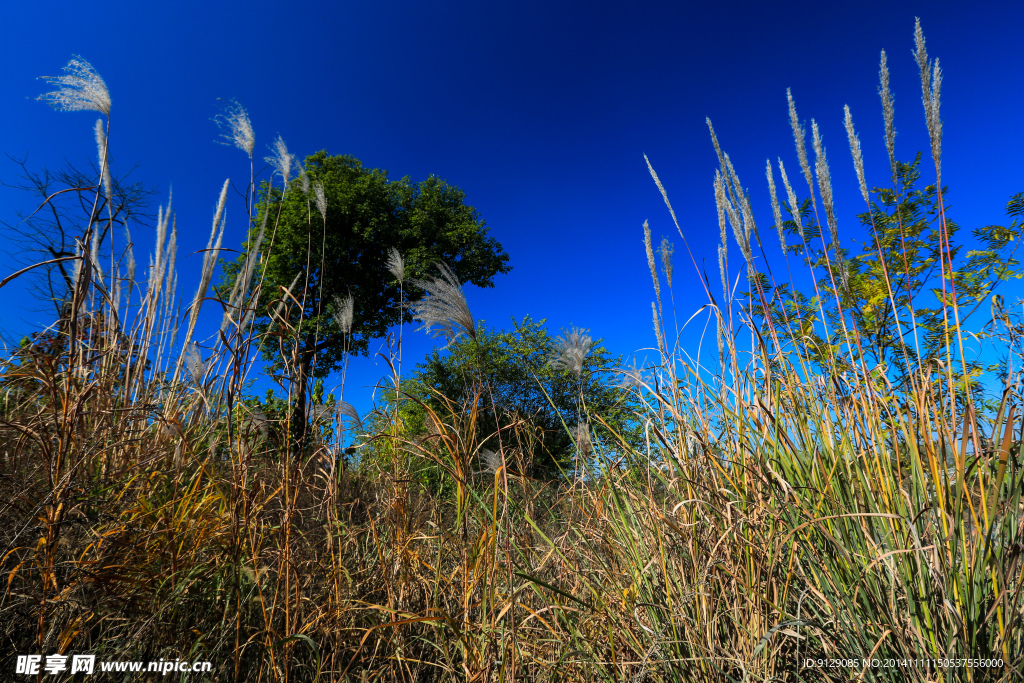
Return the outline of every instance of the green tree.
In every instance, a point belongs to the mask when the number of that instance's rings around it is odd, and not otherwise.
[[[1014,256],[1023,227],[1017,218],[1024,216],[1024,192],[1013,197],[1007,205],[1008,215],[1015,218],[1009,227],[994,225],[979,227],[971,231],[977,248],[967,250],[955,240],[960,226],[947,217],[945,224],[951,254],[944,253],[936,185],[919,188],[921,154],[911,163],[896,162],[893,188],[873,188],[875,198],[869,210],[857,216],[868,235],[856,254],[829,248],[839,300],[827,270],[826,252],[820,245],[821,230],[808,199],[799,208],[800,225],[791,206],[785,207],[794,218],[783,222],[784,233],[801,240],[788,246],[789,251],[803,257],[818,274],[818,290],[823,302],[782,282],[772,295],[767,277],[758,275],[769,304],[769,311],[782,345],[796,340],[811,353],[811,360],[825,367],[847,368],[851,360],[885,372],[896,385],[905,387],[913,370],[934,360],[946,362],[946,349],[957,352],[955,325],[951,311],[954,300],[948,281],[943,294],[942,260],[952,258],[956,298],[963,334],[967,324],[1002,281],[1020,277],[1019,264]],[[752,315],[764,318],[764,309],[755,290],[749,294]],[[840,314],[840,304],[849,332],[856,330],[860,344],[848,344]],[[849,278],[844,288],[835,259],[843,257]],[[982,370],[977,360],[965,361],[972,378]],[[955,376],[963,375],[958,359],[952,368]]]
[[[509,332],[478,327],[476,340],[462,338],[443,353],[435,350],[402,384],[403,392],[417,400],[404,402],[402,415],[408,435],[422,435],[429,431],[424,404],[443,417],[446,409],[442,396],[466,410],[471,409],[473,397],[479,394],[476,434],[482,439],[492,436],[483,448],[498,451],[495,431],[523,419],[534,436],[531,452],[523,453],[528,475],[547,480],[571,471],[579,440],[584,453],[605,447],[613,451],[620,436],[636,446],[641,441],[633,419],[639,407],[630,391],[623,386],[621,373],[615,372],[623,361],[576,330],[554,339],[544,327],[544,321],[534,322],[528,315]],[[522,441],[508,442],[511,436],[505,436],[504,446],[531,447]]]
[[[391,326],[413,320],[409,309],[403,306],[403,282],[425,275],[438,260],[449,265],[460,281],[490,288],[494,274],[509,272],[508,256],[497,241],[488,235],[488,228],[460,189],[435,176],[414,184],[407,177],[391,182],[385,170],[365,168],[354,156],[330,156],[323,150],[306,159],[303,177],[284,188],[263,184],[249,243],[253,244],[265,224],[262,265],[253,272],[254,283],[263,280],[252,306],[258,330],[281,336],[281,344],[268,339],[261,349],[276,371],[288,366],[292,371],[295,432],[301,436],[305,425],[308,378],[322,378],[342,368],[348,354],[366,353],[371,339],[383,337]],[[244,257],[224,265],[225,279],[219,290],[224,299],[244,269]],[[404,259],[403,272],[395,273],[388,263],[392,248]],[[288,288],[290,305],[277,308]],[[340,314],[349,296],[348,315]],[[286,319],[274,321],[272,313]],[[413,300],[423,293],[412,291]]]

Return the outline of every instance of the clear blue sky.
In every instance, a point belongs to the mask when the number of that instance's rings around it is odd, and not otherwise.
[[[163,204],[172,185],[179,230],[179,269],[184,295],[192,295],[201,256],[183,257],[205,245],[219,188],[226,177],[244,185],[249,166],[243,152],[216,144],[217,98],[236,98],[250,111],[260,158],[278,132],[300,158],[321,149],[358,156],[366,165],[418,180],[434,173],[461,187],[511,256],[512,273],[496,278],[493,290],[467,289],[473,314],[491,325],[508,326],[509,316],[547,318],[553,332],[572,323],[589,329],[617,354],[653,345],[650,318],[651,287],[642,246],[642,222],[649,218],[656,243],[665,234],[677,245],[675,303],[683,320],[705,302],[700,284],[643,162],[647,153],[669,191],[690,246],[716,280],[717,225],[712,186],[716,160],[703,119],[709,116],[751,194],[760,226],[773,223],[763,171],[767,157],[797,168],[786,110],[785,88],[791,87],[802,119],[819,121],[832,166],[840,230],[845,239],[859,236],[854,215],[862,209],[842,124],[842,106],[849,103],[864,146],[869,185],[887,179],[877,86],[879,50],[888,50],[896,106],[897,154],[906,160],[927,146],[918,79],[911,53],[914,16],[920,16],[930,52],[943,66],[944,181],[950,188],[950,215],[965,228],[1004,222],[1006,200],[1024,187],[1024,134],[1021,127],[1024,7],[1021,3],[901,2],[534,2],[208,2],[6,3],[0,37],[0,94],[3,117],[0,152],[28,157],[31,168],[58,168],[66,158],[82,166],[95,154],[92,113],[58,113],[34,98],[51,88],[37,76],[56,75],[74,53],[91,62],[107,82],[112,96],[111,149],[116,173],[138,165],[134,176],[160,191],[155,200]],[[0,292],[0,324],[9,340],[49,322],[24,309],[23,291],[13,284]],[[360,360],[350,376],[347,398],[365,406],[359,387],[373,383],[383,370]],[[242,199],[232,199],[225,246],[237,246],[246,230]],[[32,209],[24,193],[0,188],[0,217],[9,222],[18,210]],[[420,359],[435,342],[407,329],[406,363]],[[14,181],[19,168],[0,156],[0,180]],[[0,254],[0,273],[13,270],[9,254]],[[136,242],[144,251],[152,241],[136,229]]]

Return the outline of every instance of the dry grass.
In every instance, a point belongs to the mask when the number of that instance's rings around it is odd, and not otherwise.
[[[990,408],[957,391],[950,365],[919,364],[903,389],[844,357],[868,342],[843,314],[838,353],[825,357],[810,343],[788,343],[776,317],[732,323],[773,297],[754,276],[748,302],[707,295],[720,328],[720,367],[712,371],[685,354],[665,328],[660,286],[654,311],[661,362],[630,375],[648,445],[593,441],[587,471],[572,481],[542,483],[520,476],[532,439],[526,420],[505,425],[499,438],[478,432],[477,400],[429,412],[427,435],[405,433],[395,415],[377,414],[358,469],[346,466],[339,428],[302,430],[314,436],[303,451],[287,446],[295,426],[270,419],[240,395],[255,345],[288,342],[288,329],[271,341],[253,334],[248,306],[256,292],[232,292],[217,343],[189,362],[187,379],[172,349],[177,313],[173,269],[175,230],[167,208],[149,282],[136,284],[121,266],[100,273],[97,247],[84,247],[71,299],[57,325],[5,359],[0,376],[0,644],[0,671],[12,671],[15,653],[92,653],[105,660],[201,659],[215,662],[217,681],[650,681],[1023,680],[1021,386],[1011,371]],[[720,153],[719,204],[723,235],[728,217],[745,255],[752,253],[753,214],[728,156]],[[448,331],[471,333],[472,317],[444,270],[427,321]],[[1001,658],[999,667],[885,666],[887,659]],[[1020,322],[1006,314],[992,343],[1019,362]],[[839,295],[846,273],[829,260],[815,275],[814,287]],[[827,658],[879,660],[884,666],[832,669],[803,664]],[[803,170],[813,195],[811,170],[793,107]],[[426,464],[437,474],[433,488],[416,477]],[[736,341],[738,330],[758,329],[747,347]],[[671,246],[662,246],[662,275],[671,270]],[[205,270],[193,307],[201,306],[209,279]],[[959,328],[955,325],[946,349],[956,359]],[[282,290],[279,310],[302,304]],[[648,236],[648,256],[655,281],[659,276]],[[476,379],[477,399],[487,396],[486,381]],[[259,240],[246,267],[258,268]],[[217,219],[209,243],[221,244]],[[796,195],[783,175],[791,208]],[[293,164],[277,166],[286,181]],[[127,264],[130,243],[117,252]],[[92,223],[80,243],[91,245]]]

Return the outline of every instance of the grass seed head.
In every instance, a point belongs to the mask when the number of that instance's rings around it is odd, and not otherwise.
[[[222,131],[222,144],[234,146],[243,151],[252,159],[254,151],[255,139],[253,129],[246,109],[232,98],[223,112],[214,118],[215,122]]]
[[[440,275],[426,280],[414,280],[413,284],[425,291],[425,295],[411,306],[414,319],[422,323],[421,329],[435,336],[443,336],[451,346],[463,333],[475,341],[476,337],[475,322],[469,308],[460,282],[452,270],[441,261],[436,264]]]
[[[63,69],[68,74],[61,76],[46,76],[40,77],[59,86],[58,90],[41,95],[36,99],[48,102],[56,109],[63,111],[96,111],[109,117],[111,105],[110,94],[104,81],[90,64],[79,56],[74,56]]]

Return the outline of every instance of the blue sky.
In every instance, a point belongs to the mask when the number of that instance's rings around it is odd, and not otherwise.
[[[28,159],[31,169],[59,168],[66,159],[82,166],[95,154],[92,113],[58,113],[34,98],[49,89],[40,75],[57,75],[74,53],[89,61],[105,79],[112,96],[111,147],[115,174],[139,165],[133,176],[158,190],[156,202],[165,204],[172,185],[179,230],[179,271],[184,295],[194,291],[201,256],[183,257],[205,245],[217,194],[226,176],[243,185],[249,168],[243,152],[216,144],[218,98],[236,98],[250,111],[260,158],[278,132],[300,158],[323,148],[418,181],[434,173],[461,187],[511,256],[512,273],[496,278],[493,290],[467,289],[471,310],[491,325],[509,327],[509,316],[546,318],[553,332],[573,324],[588,328],[616,354],[654,345],[650,319],[651,286],[642,245],[642,222],[649,218],[656,242],[666,235],[676,244],[675,303],[682,321],[705,303],[702,287],[642,159],[647,153],[666,186],[693,254],[716,280],[717,223],[712,186],[716,160],[703,119],[709,116],[751,196],[762,229],[773,223],[763,168],[768,157],[798,168],[786,111],[785,88],[791,87],[802,119],[819,121],[831,163],[842,238],[859,237],[854,216],[862,207],[842,125],[842,105],[850,104],[864,149],[869,184],[884,184],[887,174],[877,87],[879,50],[888,51],[896,106],[897,155],[907,160],[928,145],[912,51],[914,16],[920,16],[930,52],[943,66],[944,181],[949,187],[950,215],[965,229],[1004,221],[1008,197],[1024,189],[1020,31],[1024,5],[1015,3],[905,2],[515,2],[229,2],[135,3],[8,3],[0,43],[0,105],[4,113],[0,152]],[[10,340],[48,323],[28,309],[17,282],[0,291],[0,327]],[[354,363],[346,397],[363,406],[382,367],[363,359]],[[231,199],[225,246],[238,246],[246,228],[242,199]],[[25,194],[0,187],[0,219],[34,208]],[[436,342],[407,329],[405,362],[420,360]],[[0,181],[15,182],[19,168],[0,156]],[[0,257],[0,273],[15,268],[8,249]],[[152,245],[148,234],[134,231],[140,251]]]

